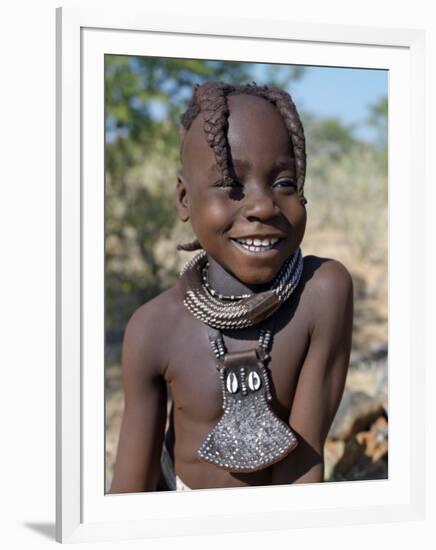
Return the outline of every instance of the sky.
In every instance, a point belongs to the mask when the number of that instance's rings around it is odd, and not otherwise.
[[[321,117],[337,119],[346,126],[354,125],[354,136],[365,141],[375,142],[377,135],[375,129],[366,124],[370,106],[388,95],[388,70],[308,66],[304,66],[303,75],[298,79],[294,80],[287,90],[291,95],[299,111]],[[252,77],[259,85],[268,84],[271,77],[268,72],[272,69],[272,64],[250,63]],[[157,100],[150,102],[149,107],[156,118],[166,118],[166,106]],[[279,77],[294,70],[294,65],[274,65]]]
[[[347,125],[356,124],[355,136],[367,141],[373,141],[375,137],[374,131],[365,123],[370,105],[388,95],[388,71],[384,70],[325,67],[312,67],[306,67],[301,79],[292,84],[292,88],[288,90],[291,94],[298,109],[318,116],[338,118],[341,122]],[[259,65],[258,70],[260,79],[265,71],[265,66]]]

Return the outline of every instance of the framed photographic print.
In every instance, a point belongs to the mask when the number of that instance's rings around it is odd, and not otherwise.
[[[416,519],[424,514],[424,373],[423,328],[424,288],[414,267],[424,254],[424,221],[414,198],[424,190],[423,143],[424,35],[418,31],[300,24],[289,20],[183,18],[149,12],[130,14],[121,10],[100,12],[60,7],[57,18],[57,541],[73,542],[218,532],[254,531],[309,526]],[[305,191],[307,224],[302,247],[306,255],[335,257],[349,269],[354,288],[354,319],[350,360],[324,443],[322,477],[303,477],[297,482],[278,481],[209,485],[197,490],[167,490],[184,488],[182,480],[164,490],[118,491],[114,470],[124,408],[121,369],[122,342],[127,323],[137,309],[174,285],[193,252],[176,252],[176,246],[196,237],[183,223],[184,193],[179,191],[178,220],[175,203],[180,159],[178,123],[186,115],[193,88],[220,80],[260,88],[282,89],[292,95],[304,128],[307,156]],[[262,382],[255,367],[245,379],[228,376],[223,384],[223,395],[259,390]],[[171,429],[172,407],[181,405],[180,390],[169,382],[162,405],[161,428]],[[255,256],[284,236],[264,243],[246,235],[238,245]],[[271,139],[253,131],[261,152],[268,151]],[[146,409],[133,438],[137,441],[148,418]],[[316,406],[315,402],[300,405],[307,417]],[[197,399],[207,386],[198,378]],[[162,350],[170,340],[153,337]],[[295,193],[300,193],[297,159]]]

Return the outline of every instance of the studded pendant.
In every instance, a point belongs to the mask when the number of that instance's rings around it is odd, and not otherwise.
[[[250,350],[244,354],[240,352],[221,356],[220,378],[223,397],[223,415],[217,424],[206,437],[197,452],[200,460],[213,464],[222,469],[233,472],[252,472],[260,470],[281,460],[297,446],[298,442],[292,429],[274,413],[270,407],[271,395],[268,369],[259,357],[257,350]]]

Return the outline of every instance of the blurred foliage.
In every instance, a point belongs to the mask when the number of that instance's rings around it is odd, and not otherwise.
[[[388,197],[387,162],[387,127],[388,105],[387,98],[383,97],[376,103],[369,106],[367,125],[374,130],[375,140],[370,144],[354,137],[355,128],[331,119],[320,119],[303,113],[303,120],[307,141],[308,160],[306,194],[308,201],[307,209],[314,226],[320,229],[327,227],[338,229],[343,234],[344,238],[357,260],[365,259],[374,262],[385,262],[387,253],[387,215]]]
[[[308,214],[314,227],[321,229],[326,227],[338,229],[343,235],[348,246],[353,252],[355,259],[373,262],[384,262],[387,254],[387,179],[385,170],[385,156],[383,151],[365,144],[359,144],[352,147],[348,154],[330,160],[327,167],[323,157],[313,157],[308,168],[307,205]]]
[[[382,97],[379,101],[369,107],[369,114],[366,122],[376,130],[376,142],[379,147],[385,149],[387,145],[387,134],[388,112],[388,101],[387,97]]]

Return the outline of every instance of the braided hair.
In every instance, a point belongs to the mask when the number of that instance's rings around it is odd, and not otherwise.
[[[186,111],[180,116],[181,126],[179,130],[180,146],[180,157],[182,153],[184,141],[187,133],[197,115],[202,112],[204,119],[204,130],[207,142],[214,152],[217,164],[225,182],[231,180],[230,169],[230,150],[227,137],[229,110],[227,96],[239,94],[254,95],[263,98],[273,104],[277,109],[282,117],[290,137],[296,169],[297,191],[300,202],[304,205],[307,201],[303,191],[306,169],[306,154],[304,130],[298,113],[290,94],[278,88],[257,85],[254,81],[250,84],[230,84],[217,81],[201,84],[196,84]],[[176,246],[178,250],[195,250],[201,247],[200,241],[196,240],[191,243]]]

